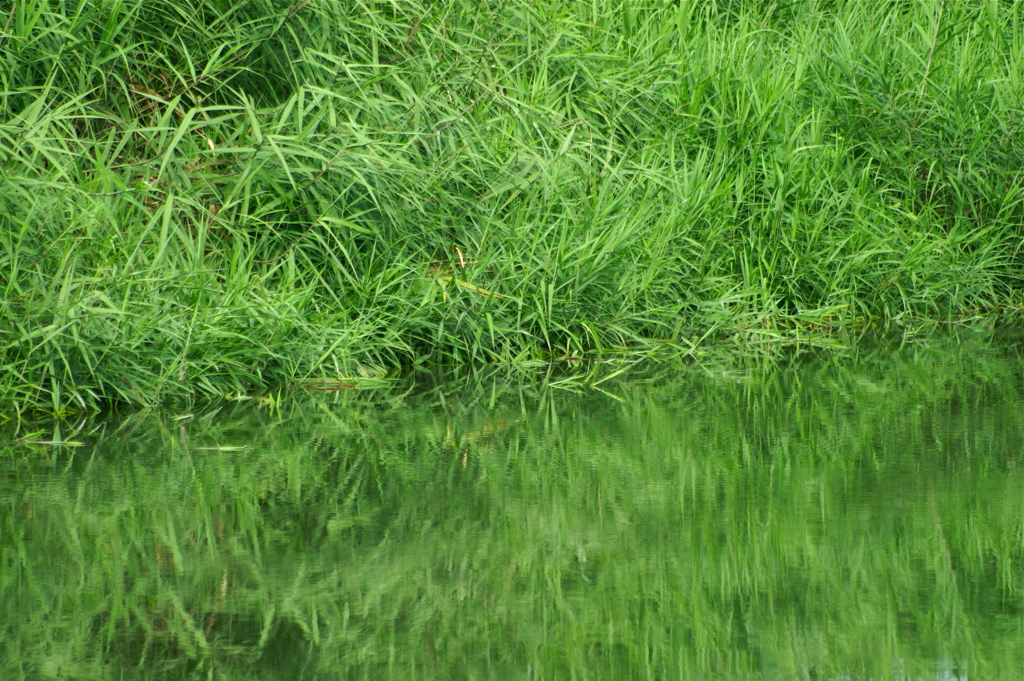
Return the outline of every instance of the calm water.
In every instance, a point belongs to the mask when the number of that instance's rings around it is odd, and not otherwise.
[[[169,410],[55,426],[7,427],[0,467],[0,679],[1024,679],[1024,408],[1018,346],[961,343],[770,360],[706,360],[698,365],[626,373],[590,388],[570,375],[516,378],[500,372],[377,390],[286,397],[279,406],[226,402],[188,418]],[[80,447],[23,444],[14,439],[81,441]],[[616,370],[602,364],[595,381]]]

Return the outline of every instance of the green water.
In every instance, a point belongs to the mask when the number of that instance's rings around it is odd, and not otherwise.
[[[284,396],[278,408],[249,401],[187,412],[157,411],[53,426],[8,425],[0,471],[0,679],[1024,679],[1024,408],[1019,345],[952,341],[894,349],[767,358],[704,359],[700,364],[633,371],[587,387],[616,370],[613,364],[579,368],[598,373],[515,377],[503,371],[405,383],[387,389]],[[78,447],[16,443],[17,438],[82,442]]]

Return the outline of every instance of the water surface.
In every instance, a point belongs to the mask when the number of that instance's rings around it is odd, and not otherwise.
[[[951,341],[941,345],[769,359],[725,359],[633,372],[592,385],[617,369],[614,364],[580,367],[581,375],[512,377],[501,370],[367,391],[285,396],[278,405],[228,401],[192,412],[154,411],[78,424],[8,425],[0,467],[0,679],[1012,679],[1024,677],[1024,511],[1022,367],[1016,347]],[[58,439],[83,443],[77,447],[25,443]]]

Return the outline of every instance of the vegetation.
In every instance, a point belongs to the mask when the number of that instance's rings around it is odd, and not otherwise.
[[[864,326],[924,320],[958,322],[1020,314],[1022,303],[1024,4],[1018,0],[900,2],[596,0],[592,2],[215,0],[159,0],[14,2],[0,16],[0,398],[18,408],[59,412],[119,401],[149,406],[168,399],[351,378],[418,363],[508,363],[621,353],[685,353],[713,340],[824,338]]]
[[[1022,359],[1019,345],[1000,355],[984,344],[950,344],[936,351],[921,345],[857,357],[819,352],[788,363],[710,364],[604,381],[607,394],[558,390],[564,379],[509,381],[498,368],[426,391],[346,391],[314,400],[296,390],[271,410],[249,401],[189,415],[156,409],[138,411],[125,421],[83,418],[81,432],[30,432],[5,426],[0,504],[0,676],[6,679],[833,679],[1012,679],[1024,665],[1024,541]],[[78,440],[80,447],[35,444],[40,440]]]

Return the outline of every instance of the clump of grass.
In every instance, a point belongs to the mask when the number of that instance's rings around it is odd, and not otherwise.
[[[529,6],[501,2],[343,3],[135,1],[116,3],[12,3],[0,39],[0,338],[0,394],[18,407],[60,411],[113,401],[152,404],[164,399],[352,376],[361,367],[394,367],[417,362],[518,362],[607,352],[686,352],[703,340],[834,333],[869,322],[956,321],[1021,310],[1022,132],[1021,3],[734,3],[670,6],[638,0]]]

